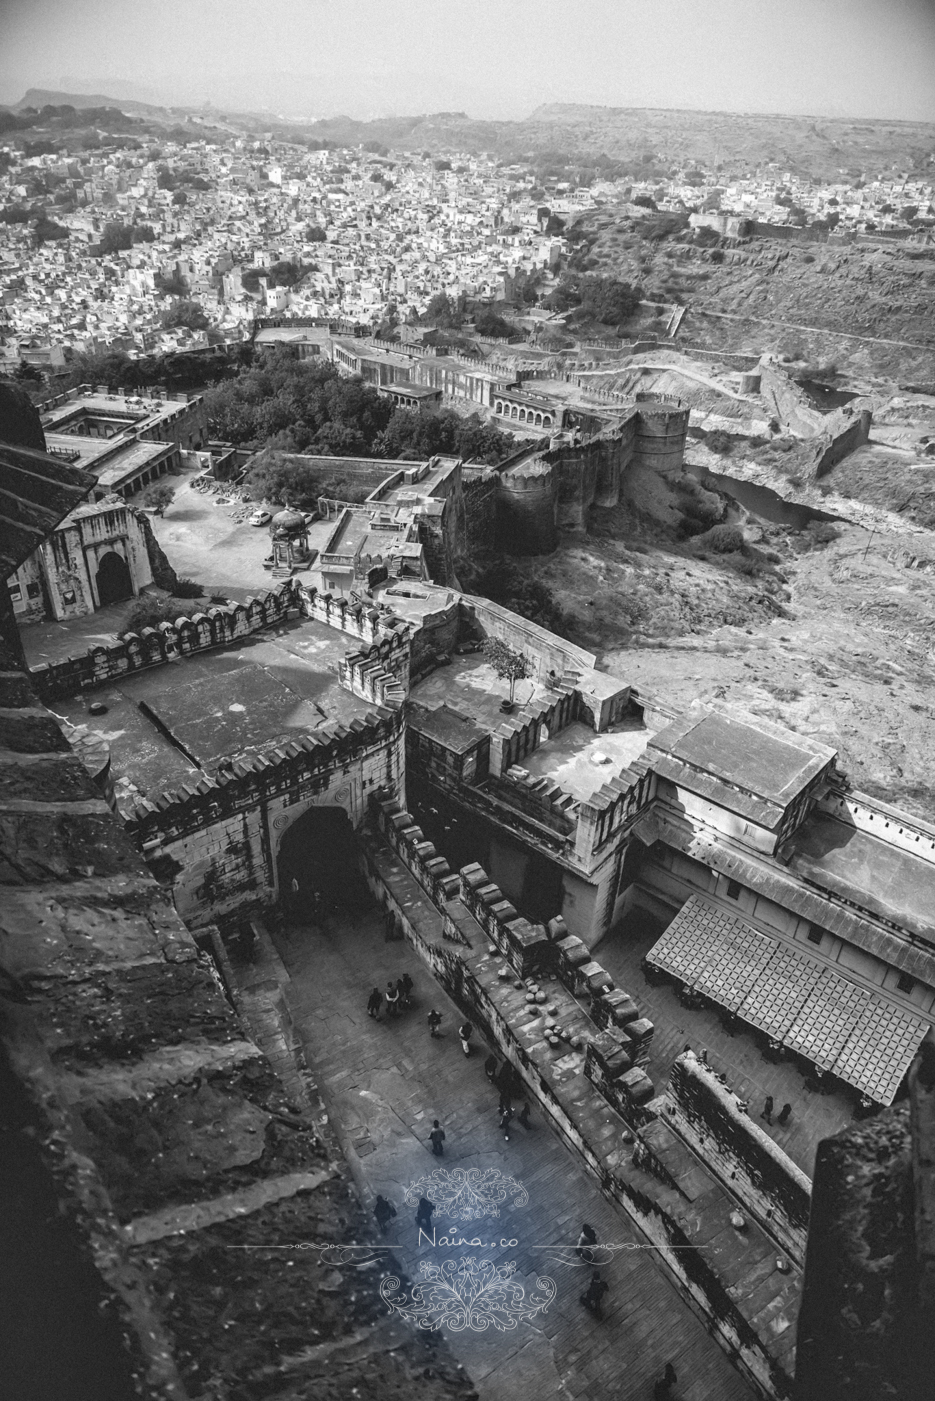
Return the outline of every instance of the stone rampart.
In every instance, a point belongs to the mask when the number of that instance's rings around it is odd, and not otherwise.
[[[702,1204],[652,1171],[640,1124],[646,1116],[639,1087],[629,1098],[636,1108],[631,1124],[583,1070],[589,1053],[592,1066],[599,1065],[605,1019],[597,1023],[560,983],[549,983],[546,996],[556,1012],[526,1001],[526,986],[515,987],[512,975],[535,977],[553,967],[562,975],[563,939],[560,919],[549,930],[523,922],[480,866],[465,867],[459,878],[460,891],[440,902],[439,895],[452,887],[424,883],[407,860],[415,838],[400,836],[393,824],[398,817],[402,833],[411,819],[379,800],[375,804],[376,820],[391,846],[368,842],[361,864],[373,892],[396,916],[406,937],[469,1019],[518,1071],[530,1093],[566,1143],[581,1156],[607,1196],[622,1208],[646,1236],[683,1296],[700,1309],[716,1339],[764,1395],[777,1401],[790,1395],[797,1277],[776,1269],[776,1244],[753,1226],[745,1233],[743,1252],[725,1244],[731,1238],[732,1197],[713,1181]],[[556,1022],[568,1036],[551,1045],[546,1021]],[[576,988],[583,989],[585,964],[572,960]],[[683,1148],[695,1181],[700,1168]],[[644,1073],[636,1066],[630,1082],[636,1087]],[[697,1249],[717,1238],[721,1249]],[[430,900],[419,899],[420,885]]]
[[[480,548],[489,548],[490,542],[496,538],[497,522],[497,500],[499,477],[497,472],[491,468],[478,469],[462,468],[462,487],[465,511],[465,543],[468,551],[473,552]]]
[[[868,442],[873,415],[869,409],[861,409],[855,414],[848,414],[844,408],[836,417],[840,420],[821,435],[819,448],[812,469],[816,479],[825,475],[858,448]]]
[[[245,636],[303,615],[372,645],[393,631],[405,629],[407,625],[387,610],[369,609],[342,598],[337,599],[289,580],[272,590],[241,603],[211,607],[204,612],[125,635],[115,643],[95,645],[82,654],[54,663],[40,664],[31,673],[32,684],[43,701],[69,696],[198,652],[226,646]]]
[[[558,544],[557,497],[557,481],[551,465],[542,456],[528,460],[500,476],[497,491],[498,519],[497,541],[500,549],[510,554],[527,555],[551,553]]]
[[[523,651],[533,664],[533,680],[546,683],[551,672],[558,681],[570,668],[579,672],[595,668],[595,655],[559,637],[534,623],[483,597],[461,594],[462,618],[473,630],[506,642],[515,649]]]
[[[531,714],[524,710],[523,716],[503,720],[491,738],[490,772],[496,776],[501,776],[535,751],[539,745],[562,730],[576,718],[576,696],[573,690],[558,693],[552,702],[544,703]]]
[[[277,859],[279,841],[292,822],[310,807],[320,805],[343,806],[355,828],[365,819],[368,791],[379,786],[404,797],[404,725],[402,708],[388,715],[375,714],[313,734],[306,734],[272,750],[237,759],[231,768],[140,803],[126,817],[127,832],[159,879],[172,887],[177,910],[193,928],[208,924],[247,903],[272,896],[278,888]]]
[[[681,470],[689,420],[689,408],[680,406],[678,400],[666,401],[658,397],[646,402],[637,395],[637,411],[633,464],[651,468],[662,475],[676,473]]]
[[[400,707],[408,697],[410,664],[410,647],[408,634],[399,632],[364,650],[349,654],[339,662],[338,673],[341,684],[358,697],[391,709]]]
[[[657,1106],[667,1124],[692,1148],[760,1223],[800,1265],[804,1265],[811,1195],[811,1182],[763,1129],[738,1107],[737,1099],[692,1052],[686,1052],[674,1062],[667,1091]]]

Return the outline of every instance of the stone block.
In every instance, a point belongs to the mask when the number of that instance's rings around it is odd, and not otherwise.
[[[618,1079],[617,1084],[619,1089],[633,1105],[639,1107],[649,1102],[653,1097],[655,1092],[653,1083],[647,1074],[641,1068],[635,1067],[622,1074]]]
[[[579,978],[593,995],[599,995],[603,992],[611,990],[614,986],[612,977],[597,961],[591,961],[580,966],[577,971]]]

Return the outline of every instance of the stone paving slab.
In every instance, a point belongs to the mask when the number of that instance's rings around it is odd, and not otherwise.
[[[429,1246],[417,1247],[415,1229],[402,1199],[407,1183],[436,1166],[497,1167],[521,1180],[530,1195],[529,1206],[516,1213],[518,1247],[485,1252],[485,1258],[517,1260],[517,1275],[528,1289],[535,1286],[535,1273],[550,1274],[559,1292],[550,1310],[506,1334],[446,1333],[447,1342],[474,1379],[483,1401],[582,1397],[626,1401],[648,1399],[666,1361],[672,1360],[679,1374],[678,1401],[748,1401],[755,1395],[674,1288],[649,1249],[620,1250],[602,1273],[610,1285],[603,1322],[596,1321],[577,1302],[588,1272],[547,1260],[536,1246],[557,1242],[574,1246],[582,1220],[590,1221],[600,1238],[641,1247],[646,1242],[626,1216],[605,1199],[583,1166],[534,1109],[530,1132],[514,1123],[507,1143],[498,1129],[497,1091],[485,1080],[481,1047],[465,1059],[455,1033],[463,1017],[407,943],[385,943],[378,914],[327,918],[324,928],[292,926],[276,942],[291,981],[284,988],[294,1022],[333,1123],[349,1128],[353,1139],[366,1126],[368,1149],[354,1167],[368,1191],[389,1196],[399,1212],[387,1236],[413,1280],[420,1260],[436,1258]],[[408,971],[415,984],[412,1009],[393,1022],[368,1018],[365,1005],[368,991]],[[426,1141],[432,1118],[439,1117],[447,1135],[444,1158],[435,1160]],[[424,1017],[433,1005],[443,1014],[442,1037],[430,1039]]]

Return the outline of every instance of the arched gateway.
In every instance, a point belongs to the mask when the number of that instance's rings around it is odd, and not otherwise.
[[[295,914],[311,911],[317,893],[329,904],[357,907],[367,904],[370,898],[359,864],[358,848],[352,824],[344,807],[333,805],[312,805],[284,831],[277,855],[277,874],[280,897],[287,908]]]

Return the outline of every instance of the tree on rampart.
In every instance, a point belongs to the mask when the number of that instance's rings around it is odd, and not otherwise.
[[[512,648],[505,642],[496,638],[487,638],[484,643],[484,654],[499,678],[509,681],[509,705],[513,706],[515,685],[518,680],[529,678],[532,672],[532,664],[525,654]]]

